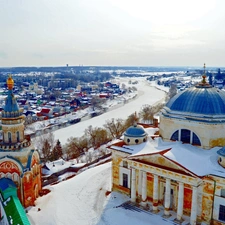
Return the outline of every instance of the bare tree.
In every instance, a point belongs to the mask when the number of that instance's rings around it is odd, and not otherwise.
[[[49,140],[44,140],[44,141],[41,151],[42,149],[42,161],[45,163],[51,159],[51,147],[48,141]]]
[[[169,89],[168,96],[168,101],[170,99],[177,94],[177,88],[176,84],[171,84]]]
[[[94,128],[90,125],[86,130],[85,128],[85,134],[89,141],[89,147],[98,147],[102,144],[107,143],[105,142],[109,141],[108,135],[106,130],[102,128]]]
[[[125,130],[131,126],[134,125],[135,122],[138,122],[139,119],[137,117],[136,112],[134,113],[130,115],[129,115],[124,124],[124,130]]]
[[[102,128],[98,128],[95,130],[96,134],[96,142],[94,146],[92,147],[100,147],[102,144],[106,144],[109,140],[108,134],[106,130]]]
[[[106,123],[105,125],[104,123],[104,126],[112,138],[119,138],[123,133],[125,131],[124,120],[120,119],[116,119],[112,118],[111,120],[107,120]]]
[[[55,144],[54,135],[52,132],[50,132],[48,134],[47,130],[44,134],[37,137],[36,137],[34,141],[37,149],[39,149],[41,152],[42,159],[45,163],[46,162],[51,159],[52,150]]]
[[[56,160],[62,157],[63,153],[62,151],[62,147],[60,142],[58,139],[57,142],[52,151],[52,159],[55,160]]]
[[[154,108],[154,112],[155,114],[159,112],[165,105],[165,103],[159,103],[155,105]]]
[[[68,139],[68,142],[65,148],[66,148],[66,152],[68,160],[69,159],[76,158],[83,154],[84,153],[84,149],[86,149],[88,145],[88,141],[86,137],[82,136],[81,138],[74,138],[72,137]]]
[[[106,99],[101,98],[97,96],[93,96],[91,100],[91,105],[94,112],[96,109],[102,110],[100,109],[102,109],[102,105],[106,102]]]
[[[87,126],[89,127],[85,129],[85,134],[87,137],[89,141],[90,146],[94,146],[96,142],[96,134],[95,129],[97,128],[93,128],[91,124],[90,126]]]
[[[139,113],[140,118],[145,122],[143,123],[150,123],[148,124],[152,123],[153,119],[154,119],[155,109],[155,108],[150,105],[145,105],[141,110]]]

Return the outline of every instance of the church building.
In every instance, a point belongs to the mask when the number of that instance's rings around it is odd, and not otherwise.
[[[131,203],[141,207],[178,224],[189,224],[193,225],[200,224],[220,225],[225,224],[225,110],[225,92],[213,87],[206,82],[205,70],[204,74],[200,83],[195,86],[181,92],[171,98],[161,111],[159,127],[154,127],[144,128],[135,122],[133,126],[129,127],[123,135],[123,140],[116,143],[110,146],[112,153],[112,190],[120,192],[129,196]]]
[[[41,168],[39,155],[38,151],[33,148],[30,137],[24,134],[24,121],[25,117],[23,114],[23,109],[19,108],[16,98],[13,93],[14,81],[10,75],[7,80],[8,94],[5,100],[5,104],[4,109],[1,113],[2,131],[2,140],[0,140],[0,183],[4,186],[0,186],[1,200],[5,200],[4,198],[3,191],[5,186],[9,187],[12,185],[8,185],[4,182],[12,181],[15,185],[17,191],[17,195],[22,205],[26,207],[34,205],[34,202],[39,195],[39,193],[42,187],[41,182]]]

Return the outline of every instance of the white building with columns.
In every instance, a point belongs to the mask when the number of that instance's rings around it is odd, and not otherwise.
[[[137,124],[128,128],[124,135],[124,139],[110,146],[112,153],[112,187],[113,191],[118,191],[130,196],[130,200],[136,204],[154,213],[169,219],[172,215],[176,215],[173,220],[177,224],[208,224],[218,225],[225,224],[225,126],[225,92],[212,87],[206,82],[204,74],[202,82],[194,87],[179,93],[170,100],[163,109],[160,118],[160,123],[159,127],[150,127],[145,129]],[[156,132],[160,133],[157,138]]]

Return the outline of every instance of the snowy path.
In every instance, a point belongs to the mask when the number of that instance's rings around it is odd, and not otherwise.
[[[99,215],[102,213],[104,205],[106,198],[105,194],[107,190],[111,190],[111,163],[108,163],[86,171],[71,179],[50,187],[51,191],[48,195],[38,198],[36,207],[31,208],[28,215],[31,219],[35,225],[60,225],[73,224],[86,225],[95,224],[98,220]],[[42,209],[38,213],[38,208]]]
[[[159,101],[163,100],[165,96],[165,92],[157,89],[155,87],[151,86],[144,80],[140,80],[138,84],[134,87],[137,87],[139,93],[137,97],[133,100],[123,105],[121,103],[121,107],[116,107],[116,109],[112,110],[101,115],[78,123],[71,126],[54,131],[54,135],[56,140],[59,139],[62,145],[66,143],[68,138],[72,136],[73,137],[80,137],[84,134],[84,130],[90,125],[94,127],[101,127],[105,124],[106,120],[113,118],[117,119],[118,118],[125,119],[130,115],[136,111],[139,112],[142,106],[146,104],[152,105]]]
[[[71,179],[49,187],[52,191],[45,196],[37,198],[36,206],[29,209],[28,213],[28,217],[31,221],[31,225],[122,225],[170,225],[174,223],[171,221],[166,221],[160,216],[153,214],[128,210],[121,207],[117,207],[128,200],[127,196],[114,192],[106,196],[106,191],[111,191],[111,162],[87,170]],[[39,207],[41,210],[37,211]]]

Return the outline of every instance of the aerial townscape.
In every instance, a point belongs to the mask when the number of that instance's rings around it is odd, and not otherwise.
[[[224,42],[225,2],[221,0],[183,0],[160,1],[146,0],[133,1],[119,0],[75,1],[71,0],[37,1],[15,1],[1,0],[0,5],[0,26],[2,32],[0,36],[0,225],[183,225],[225,225],[225,59]]]

